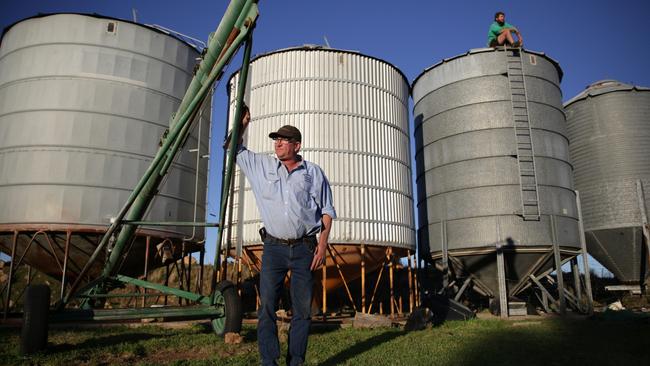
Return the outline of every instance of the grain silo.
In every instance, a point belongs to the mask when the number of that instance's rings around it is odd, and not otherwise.
[[[469,286],[484,296],[504,300],[507,292],[508,302],[538,282],[553,281],[547,276],[559,262],[565,263],[580,253],[580,244],[576,204],[560,88],[562,72],[557,62],[541,53],[518,49],[486,48],[473,50],[433,65],[416,78],[412,87],[414,106],[419,223],[418,234],[421,252],[430,252],[435,265],[446,274],[442,286],[459,298]]]
[[[580,193],[587,242],[589,253],[614,274],[622,283],[638,285],[645,282],[648,272],[647,208],[650,200],[650,89],[631,85],[612,80],[595,82],[565,104],[571,157],[575,170],[575,186]],[[644,244],[644,225],[646,238]]]
[[[348,299],[363,311],[372,307],[373,283],[365,284],[365,274],[379,269],[384,277],[392,277],[394,259],[414,254],[415,236],[413,216],[408,115],[408,82],[399,70],[387,62],[355,52],[309,46],[281,50],[256,57],[252,62],[246,92],[246,101],[251,109],[252,121],[246,133],[244,143],[251,151],[274,154],[272,139],[267,138],[269,133],[286,124],[296,125],[303,133],[302,153],[305,159],[321,166],[329,178],[338,217],[332,226],[327,264],[316,280],[328,291],[345,285]],[[232,204],[232,227],[228,235],[233,244],[244,249],[242,255],[255,265],[260,264],[261,242],[258,232],[262,224],[249,183],[237,170],[233,185]],[[361,296],[348,288],[348,283],[361,278]],[[238,80],[236,73],[230,80],[230,98],[233,103]],[[324,310],[326,305],[321,291],[316,291]]]
[[[122,20],[95,15],[73,14],[48,14],[22,20],[4,30],[0,47],[0,249],[14,257],[12,264],[26,263],[51,276],[64,281],[74,280],[101,238],[113,216],[117,214],[158,150],[159,142],[180,102],[191,79],[198,51],[182,40],[151,27]],[[211,110],[208,102],[195,118],[200,119],[145,217],[149,221],[203,221],[207,173],[207,161],[199,157],[207,153]],[[202,249],[203,231],[185,227],[144,227],[139,230],[129,255],[121,266],[120,273],[141,275],[144,268],[162,265],[161,255],[172,253],[172,257]],[[93,277],[105,262],[100,258],[89,275]]]

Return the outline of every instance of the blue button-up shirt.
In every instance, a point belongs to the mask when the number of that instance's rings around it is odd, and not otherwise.
[[[241,146],[237,155],[237,164],[250,182],[262,220],[268,233],[273,236],[284,239],[293,239],[315,234],[321,229],[321,217],[326,214],[335,219],[336,214],[333,204],[331,188],[325,174],[318,165],[302,160],[299,166],[289,173],[286,167],[276,157],[252,152]]]

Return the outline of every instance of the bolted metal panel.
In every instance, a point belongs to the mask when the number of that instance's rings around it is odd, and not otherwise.
[[[243,142],[253,151],[273,154],[273,145],[267,134],[285,124],[296,125],[303,134],[302,154],[305,159],[321,166],[328,177],[332,190],[338,217],[330,234],[330,243],[357,243],[413,249],[415,241],[411,179],[408,114],[408,85],[402,73],[387,62],[353,52],[313,47],[303,47],[282,50],[257,57],[252,63],[246,99],[252,113],[252,121]],[[233,242],[242,241],[244,245],[260,244],[258,230],[262,225],[251,188],[237,169],[233,198]],[[235,90],[238,81],[236,73],[230,80],[230,91]],[[231,103],[235,96],[231,91]]]
[[[565,123],[559,84],[562,73],[557,63],[543,54],[524,50],[518,51],[488,48],[473,50],[464,55],[445,60],[424,71],[414,82],[412,89],[414,105],[419,227],[418,235],[424,249],[428,248],[434,257],[439,256],[445,240],[451,254],[457,252],[480,256],[479,251],[495,247],[496,243],[511,239],[515,249],[547,251],[553,244],[551,217],[555,215],[558,227],[557,243],[569,250],[579,248],[578,223]],[[523,170],[518,155],[518,137],[515,130],[514,101],[525,104],[534,161],[535,190],[538,197],[538,219],[526,221],[522,207],[525,185],[520,175]],[[507,58],[518,54],[524,72],[518,81],[525,84],[525,97],[518,101],[509,81]],[[517,277],[529,270],[528,266],[515,263],[508,276]],[[491,265],[476,270],[491,273],[474,273],[479,277],[494,277]]]
[[[610,270],[621,282],[638,282],[643,278],[642,219],[636,181],[641,181],[645,196],[645,206],[650,208],[650,164],[647,159],[650,154],[650,89],[626,84],[612,80],[603,80],[593,84],[565,104],[572,161],[575,167],[575,184],[580,193],[587,242],[589,253]]]
[[[198,52],[182,41],[149,27],[121,20],[80,14],[54,14],[26,19],[13,25],[4,32],[0,49],[0,208],[0,223],[24,226],[47,224],[105,227],[119,210],[156,153],[159,141],[180,101],[189,82]],[[159,221],[194,221],[195,181],[198,154],[207,154],[210,123],[210,104],[208,100],[200,114],[201,118],[154,201],[145,219]],[[198,159],[199,178],[196,219],[201,222],[204,216],[207,169],[207,159]],[[192,236],[192,228],[154,227],[150,231],[166,235]],[[197,230],[194,240],[201,240],[203,230]],[[200,146],[200,152],[188,152]],[[201,124],[200,145],[198,131]]]

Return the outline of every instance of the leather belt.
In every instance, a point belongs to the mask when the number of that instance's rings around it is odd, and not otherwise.
[[[299,243],[305,242],[306,241],[310,241],[315,242],[316,240],[316,235],[302,236],[304,237],[293,239],[283,239],[275,237],[267,233],[266,234],[267,238],[279,243],[287,245],[293,245]]]

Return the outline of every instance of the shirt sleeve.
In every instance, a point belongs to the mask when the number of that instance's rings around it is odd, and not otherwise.
[[[263,180],[265,169],[270,165],[271,167],[274,163],[273,158],[267,155],[253,152],[253,151],[248,150],[244,145],[239,145],[236,157],[236,162],[243,174],[247,177],[254,189],[257,186],[259,181]]]
[[[494,38],[498,37],[499,34],[501,30],[501,28],[495,21],[490,27],[489,32],[493,37]]]
[[[314,181],[313,189],[314,187],[314,198],[317,204],[321,211],[321,216],[326,214],[334,219],[337,217],[335,209],[333,203],[332,191],[327,178],[321,168],[318,166],[315,170],[319,178]]]
[[[250,151],[243,145],[239,145],[236,156],[236,162],[239,167],[246,177],[252,178],[252,174],[254,174],[255,170],[255,156],[256,154]]]

